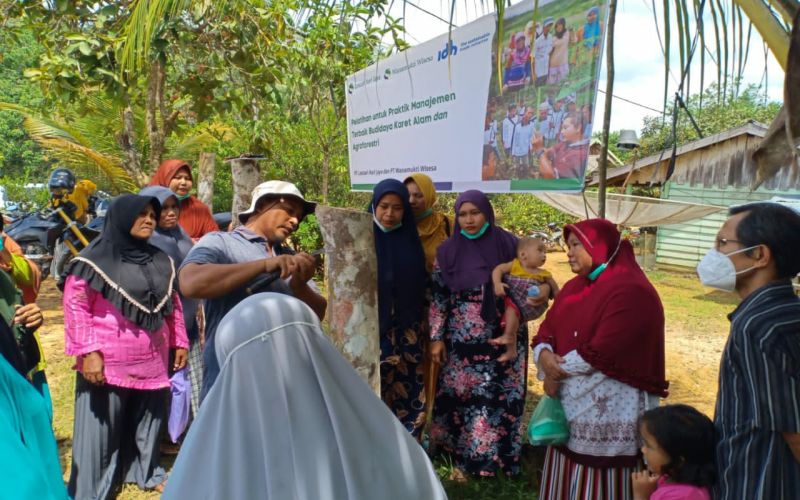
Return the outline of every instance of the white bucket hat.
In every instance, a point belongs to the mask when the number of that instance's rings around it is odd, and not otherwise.
[[[238,214],[240,222],[244,224],[246,221],[254,212],[259,199],[265,196],[290,197],[299,200],[303,205],[303,217],[314,212],[317,204],[306,200],[298,188],[292,183],[284,181],[273,180],[262,183],[255,187],[252,193],[252,200],[249,209]]]

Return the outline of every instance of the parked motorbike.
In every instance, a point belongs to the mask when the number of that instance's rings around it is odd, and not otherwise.
[[[5,232],[19,244],[26,258],[34,262],[40,267],[43,279],[52,273],[55,279],[59,278],[70,258],[101,232],[102,224],[99,229],[96,224],[92,227],[82,225],[73,220],[74,209],[67,204],[55,208],[50,206],[42,210],[28,213],[22,216],[7,226]]]
[[[541,239],[545,244],[546,251],[566,251],[566,245],[563,236],[563,224],[558,222],[551,222],[547,224],[548,231],[535,231],[531,236]]]

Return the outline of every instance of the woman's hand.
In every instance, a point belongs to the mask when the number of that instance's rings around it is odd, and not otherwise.
[[[43,324],[43,315],[38,305],[34,303],[22,305],[21,306],[16,306],[15,314],[13,320],[13,324],[22,325],[32,331],[37,329]]]
[[[447,361],[447,357],[445,343],[442,341],[434,341],[430,343],[430,354],[432,361],[440,365],[444,365]]]
[[[183,348],[177,348],[175,351],[173,370],[176,371],[181,369],[185,367],[187,363],[188,357],[188,353],[187,349]]]
[[[543,349],[539,355],[539,364],[544,372],[546,377],[551,379],[556,382],[559,382],[570,375],[559,365],[565,363],[565,360],[560,356],[547,349]]]
[[[560,390],[561,383],[554,380],[548,377],[546,377],[543,383],[545,393],[549,396],[557,400],[559,397],[558,391]]]
[[[105,383],[104,368],[104,363],[102,355],[99,351],[96,351],[83,356],[83,361],[81,371],[82,374],[87,381],[95,385],[101,385]]]
[[[634,500],[648,500],[657,487],[657,482],[660,476],[651,474],[648,470],[643,470],[631,473],[631,478]]]

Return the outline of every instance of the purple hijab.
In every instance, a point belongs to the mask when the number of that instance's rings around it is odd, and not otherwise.
[[[455,205],[456,218],[453,233],[438,249],[437,258],[444,282],[451,291],[461,291],[491,283],[491,273],[498,264],[511,261],[516,257],[517,238],[510,233],[495,225],[495,215],[490,202],[483,192],[476,190],[469,190],[462,193],[457,199]],[[474,204],[485,216],[490,226],[480,238],[472,240],[462,236],[457,214],[465,201]]]

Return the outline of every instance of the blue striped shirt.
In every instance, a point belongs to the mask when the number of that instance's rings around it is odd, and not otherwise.
[[[800,433],[800,305],[788,280],[764,286],[747,297],[729,317],[731,324],[730,335],[722,357],[715,420],[718,443],[716,453],[718,478],[715,499],[752,500],[800,499],[800,467],[781,433]]]

